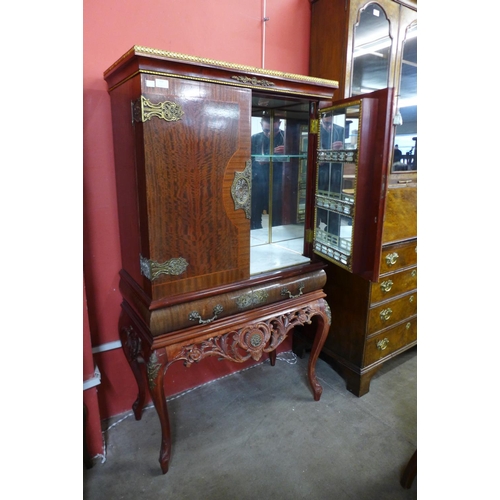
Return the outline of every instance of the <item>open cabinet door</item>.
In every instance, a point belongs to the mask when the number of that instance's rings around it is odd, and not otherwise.
[[[386,88],[375,92],[346,99],[326,108],[320,109],[319,116],[320,123],[317,150],[316,185],[314,211],[314,234],[313,249],[316,254],[341,267],[370,281],[378,281],[387,180],[393,132],[392,118],[393,102],[393,88]]]

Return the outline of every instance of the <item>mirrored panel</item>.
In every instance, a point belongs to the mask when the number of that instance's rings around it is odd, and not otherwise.
[[[401,71],[400,92],[398,103],[399,112],[401,116],[395,132],[394,149],[392,169],[393,172],[404,171],[413,171],[417,170],[417,25],[413,24],[407,31],[403,47],[403,54]]]
[[[346,106],[342,105],[324,109],[320,113],[320,126],[317,159],[317,179],[315,209],[314,251],[320,255],[351,269],[353,220],[355,208],[357,165],[360,129],[360,116],[361,104],[357,102]]]
[[[390,57],[392,46],[392,40],[389,34],[389,22],[383,9],[377,3],[372,3],[361,11],[358,24],[354,27],[354,41],[351,86],[351,95],[353,96],[372,92],[388,86]]]
[[[256,274],[307,262],[311,260],[303,255],[306,196],[308,140],[309,126],[309,103],[305,101],[298,101],[254,95],[253,99],[251,128],[252,187],[251,210],[251,274]]]

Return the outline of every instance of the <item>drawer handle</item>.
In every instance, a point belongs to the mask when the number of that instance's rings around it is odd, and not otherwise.
[[[393,311],[389,308],[385,309],[380,312],[380,316],[381,320],[385,321],[389,320],[390,317]]]
[[[389,343],[389,339],[388,338],[384,338],[384,339],[378,341],[376,344],[377,349],[381,350],[381,351],[386,349]]]
[[[411,276],[414,277],[417,275],[417,271],[415,269],[411,272]]]
[[[393,281],[391,280],[386,280],[388,281],[383,281],[380,285],[381,290],[386,293],[390,291],[392,287],[393,283]]]
[[[397,260],[399,256],[396,252],[392,253],[391,253],[386,256],[386,262],[387,266],[391,266],[395,264],[396,264]]]
[[[411,328],[411,322],[408,322],[405,326],[407,330]]]
[[[304,293],[302,292],[305,287],[305,283],[301,283],[299,287],[299,293],[296,295],[292,295],[292,293],[285,287],[283,287],[281,291],[281,295],[285,295],[288,294],[289,296],[289,298],[296,298],[302,295]]]
[[[198,320],[199,324],[207,324],[217,319],[217,315],[221,313],[223,309],[222,305],[218,304],[214,307],[213,312],[214,316],[212,318],[205,320],[202,319],[201,316],[198,311],[192,311],[189,315],[188,317],[190,321],[194,321]]]
[[[409,301],[411,304],[414,300],[414,296],[413,295],[409,297]]]

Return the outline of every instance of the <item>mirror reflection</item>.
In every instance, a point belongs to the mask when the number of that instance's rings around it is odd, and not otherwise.
[[[394,150],[392,172],[405,171],[412,171],[417,170],[417,25],[413,24],[407,32],[403,48],[403,53],[400,86],[400,92],[398,104],[401,117],[402,123],[396,127],[394,145]]]
[[[314,245],[315,252],[349,267],[351,262],[352,246],[352,234],[355,198],[358,141],[359,131],[360,103],[348,106],[339,106],[325,109],[320,112],[320,132],[318,152],[317,186]]]
[[[377,3],[372,3],[360,12],[359,22],[354,29],[354,45],[351,84],[351,95],[353,96],[372,92],[387,87],[389,79],[389,66],[392,42],[389,32],[389,22],[383,9]]]
[[[304,237],[305,203],[307,175],[307,157],[309,122],[309,102],[291,100],[255,95],[253,99],[251,129],[252,184],[251,211],[251,275],[310,261],[303,255]]]

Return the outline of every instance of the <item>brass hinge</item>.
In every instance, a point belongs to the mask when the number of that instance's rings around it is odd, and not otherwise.
[[[317,119],[314,119],[310,120],[310,133],[315,134],[317,134],[319,129],[319,120]]]
[[[305,233],[306,244],[307,243],[313,243],[314,239],[314,231],[311,229],[307,229]]]
[[[181,120],[182,116],[184,113],[179,105],[173,102],[166,101],[155,104],[148,99],[141,95],[140,99],[131,102],[132,110],[132,116],[133,122],[145,122],[154,117],[164,120],[168,122]]]

